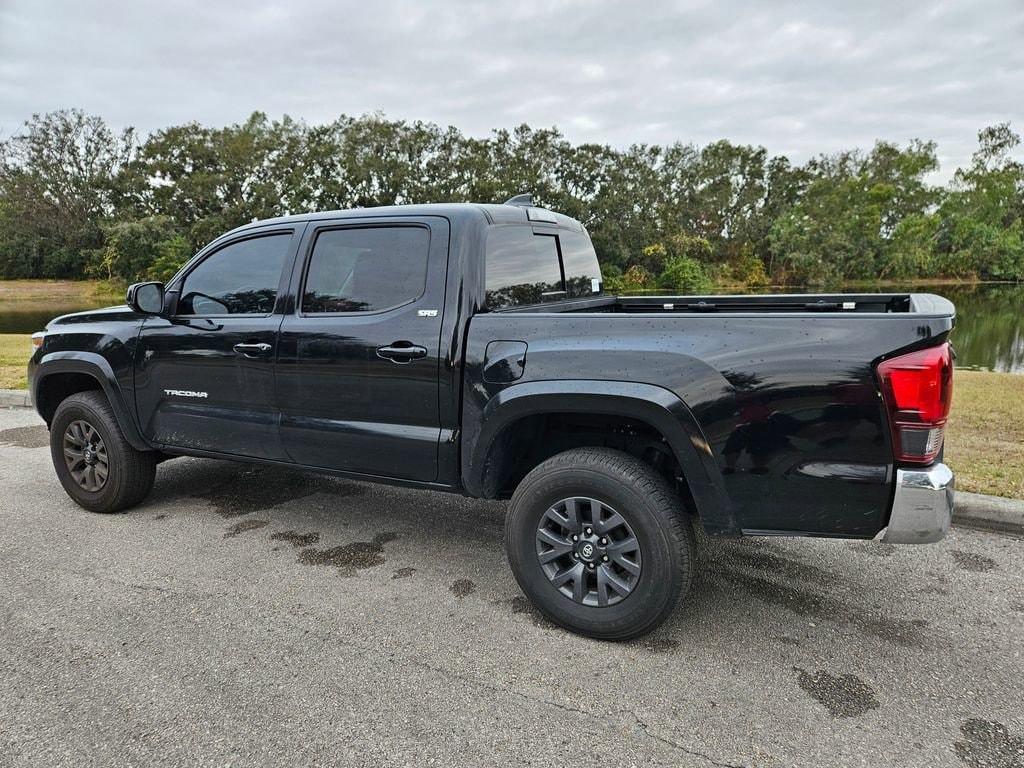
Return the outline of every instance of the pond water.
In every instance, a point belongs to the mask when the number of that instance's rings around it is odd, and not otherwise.
[[[1024,373],[1024,284],[985,284],[884,289],[880,291],[912,291],[936,293],[953,301],[957,308],[957,324],[952,336],[958,367]],[[66,303],[0,299],[0,333],[29,333],[42,329],[49,320],[58,315],[108,305],[109,301]]]
[[[1019,373],[1024,373],[1024,284],[988,284],[973,286],[944,286],[918,290],[943,295],[955,304],[957,312],[956,326],[950,337],[957,354],[956,367]]]

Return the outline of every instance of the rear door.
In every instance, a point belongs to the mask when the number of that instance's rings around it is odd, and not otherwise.
[[[401,479],[431,481],[437,478],[437,453],[440,431],[438,397],[441,328],[450,231],[447,220],[437,217],[331,220],[311,224],[303,240],[293,276],[293,308],[281,325],[277,376],[283,446],[291,459],[300,464]]]
[[[172,314],[165,318],[148,318],[141,332],[136,357],[135,384],[139,420],[148,439],[165,445],[266,459],[287,459],[279,438],[274,373],[279,327],[282,320],[292,262],[302,230],[287,229],[248,234],[219,245],[189,269],[184,278],[167,287]]]

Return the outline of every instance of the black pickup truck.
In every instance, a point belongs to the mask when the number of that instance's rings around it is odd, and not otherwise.
[[[580,222],[517,198],[504,205],[419,205],[301,215],[252,223],[215,239],[166,284],[133,284],[125,306],[62,316],[37,335],[28,374],[35,407],[49,426],[54,467],[66,491],[84,509],[113,513],[141,502],[153,486],[157,463],[168,456],[187,455],[269,463],[485,498],[511,498],[504,543],[519,585],[545,615],[575,632],[619,640],[651,631],[667,616],[692,580],[695,523],[712,535],[794,535],[925,543],[941,539],[950,525],[954,476],[940,460],[952,386],[950,334],[955,309],[945,298],[921,294],[615,297],[604,294],[596,254]]]

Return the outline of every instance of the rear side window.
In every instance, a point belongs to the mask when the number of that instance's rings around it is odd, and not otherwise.
[[[254,238],[230,244],[208,256],[185,277],[178,303],[177,314],[184,315],[270,314],[273,310],[284,261],[292,238],[289,233]]]
[[[420,297],[425,287],[429,246],[429,232],[426,228],[411,226],[390,226],[340,229],[321,232],[316,239],[310,261],[302,297],[302,311],[307,314],[349,312],[378,311],[396,307]]]
[[[564,298],[564,284],[556,236],[534,234],[529,227],[501,227],[492,229],[488,236],[485,271],[486,305],[492,309],[536,303]]]
[[[588,236],[582,232],[560,231],[559,238],[564,268],[567,295],[571,298],[591,296],[600,292],[601,286],[601,275],[596,253]]]

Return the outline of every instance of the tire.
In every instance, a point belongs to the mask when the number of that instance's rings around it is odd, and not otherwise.
[[[667,618],[692,582],[695,543],[689,521],[680,501],[663,477],[643,462],[626,453],[602,448],[571,449],[546,460],[525,476],[513,494],[505,526],[505,545],[510,565],[520,587],[542,614],[561,626],[579,634],[606,640],[627,640],[651,632]],[[570,570],[581,575],[581,565],[589,574],[558,584]],[[573,542],[569,530],[578,530],[579,541]],[[613,575],[620,585],[610,589]],[[574,529],[571,507],[579,524]],[[617,512],[626,527],[617,524]],[[631,588],[623,595],[622,585]]]
[[[87,391],[71,395],[60,403],[50,425],[50,439],[51,455],[57,476],[68,495],[80,506],[92,512],[109,513],[123,511],[142,501],[153,488],[158,456],[153,452],[138,451],[127,442],[105,396],[99,391]],[[92,446],[87,454],[85,445]],[[85,455],[93,462],[87,463]],[[69,458],[65,459],[66,448]]]

